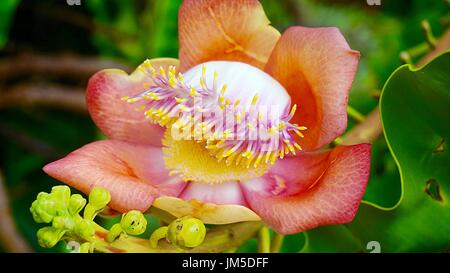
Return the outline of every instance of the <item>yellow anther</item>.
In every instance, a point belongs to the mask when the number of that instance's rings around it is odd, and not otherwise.
[[[263,121],[264,116],[263,115],[261,112],[258,112],[258,120],[259,122]]]
[[[151,68],[149,69],[152,76],[152,77],[156,77],[156,71],[153,67],[149,67]]]
[[[176,70],[175,66],[171,66],[173,65],[169,66],[168,71],[170,74],[175,75],[176,71]]]
[[[218,78],[218,72],[216,71],[214,71],[214,80],[215,82]]]
[[[236,107],[240,104],[240,100],[238,99],[237,99],[234,104],[234,107]]]
[[[202,76],[205,76],[206,72],[206,66],[204,65],[202,65]]]
[[[296,111],[297,107],[297,106],[298,105],[294,104],[290,112],[289,116],[292,117],[293,117]]]
[[[241,123],[242,119],[242,115],[240,111],[239,110],[236,114],[236,121],[237,123]]]
[[[278,128],[280,131],[285,129],[286,127],[286,125],[283,121],[278,124]]]
[[[266,153],[265,159],[265,163],[268,163],[270,159],[271,155],[272,152],[270,151]]]
[[[129,96],[125,96],[120,99],[123,101],[128,101],[129,100]]]
[[[136,107],[136,111],[141,111],[145,109],[145,105],[143,105],[137,108]]]
[[[190,90],[190,96],[193,97],[198,94],[197,93],[197,92],[194,87],[191,87]]]
[[[259,97],[260,96],[256,95],[252,98],[252,100],[251,104],[254,106],[257,104]]]
[[[284,151],[284,149],[281,149],[279,153],[280,160],[281,159],[283,159],[285,154]]]
[[[232,155],[234,151],[232,147],[231,149],[230,149],[223,153],[223,157],[227,157],[231,155],[231,153]]]
[[[206,85],[203,77],[201,77],[200,80],[200,84],[202,88],[202,89],[206,89]]]
[[[302,149],[302,148],[298,143],[294,143],[294,145],[297,149],[301,151]]]
[[[182,103],[186,101],[186,99],[185,98],[181,98],[175,97],[175,101],[178,103]]]
[[[166,76],[164,68],[161,66],[159,69],[159,71],[160,75],[165,76]]]
[[[271,158],[270,163],[272,165],[274,165],[276,161],[278,156],[277,153],[273,153]]]
[[[143,67],[147,68],[151,68],[152,67],[151,63],[149,59],[146,59],[143,64]]]
[[[296,155],[296,152],[293,145],[289,143],[288,145],[287,143],[288,148],[293,155]]]
[[[128,98],[126,101],[129,103],[133,103],[139,101],[139,98]]]
[[[177,87],[177,83],[175,77],[173,76],[169,78],[169,85],[173,88]]]
[[[227,86],[228,85],[224,84],[221,89],[220,93],[223,95],[226,91],[227,90]]]
[[[191,110],[191,109],[184,105],[180,105],[180,110],[182,111],[186,111],[187,112]]]
[[[273,127],[269,127],[267,130],[268,134],[274,135],[274,134],[278,133],[278,132],[277,128]]]
[[[220,95],[219,98],[219,103],[220,105],[224,105],[225,99],[223,95]]]
[[[260,153],[257,158],[254,164],[255,169],[257,166],[258,168],[258,166],[262,159],[263,155],[264,154]]]
[[[254,128],[252,124],[248,123],[247,126],[248,129],[250,130],[254,130]]]
[[[184,82],[184,78],[182,73],[178,73],[178,78],[179,82],[183,83]]]
[[[305,136],[298,130],[294,130],[294,131],[299,137],[303,138]]]
[[[153,100],[160,100],[160,97],[153,92],[149,92],[151,93],[148,93],[148,96]]]

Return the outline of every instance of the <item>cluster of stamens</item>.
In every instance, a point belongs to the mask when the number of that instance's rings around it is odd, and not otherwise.
[[[258,103],[259,99],[258,95],[253,96],[250,107],[240,105],[240,99],[232,101],[226,97],[227,84],[217,85],[218,73],[214,71],[214,78],[212,86],[207,86],[206,66],[202,65],[202,74],[199,78],[199,88],[186,84],[182,73],[176,74],[176,68],[172,66],[166,70],[162,67],[155,69],[148,60],[137,68],[151,77],[150,83],[145,86],[145,91],[133,97],[124,97],[123,100],[132,103],[140,101],[146,102],[136,110],[143,110],[147,119],[152,122],[168,128],[172,130],[172,135],[176,133],[179,138],[194,140],[205,144],[205,148],[220,161],[225,159],[227,166],[232,164],[257,167],[261,162],[274,164],[277,159],[289,154],[296,154],[296,150],[302,150],[301,146],[294,139],[292,132],[303,138],[302,132],[306,127],[289,123],[296,110],[296,104],[292,107],[289,114],[279,117],[270,114],[270,106],[263,107]]]

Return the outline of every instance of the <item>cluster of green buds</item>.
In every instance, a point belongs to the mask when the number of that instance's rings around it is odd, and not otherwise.
[[[79,194],[71,194],[69,186],[54,186],[50,193],[41,192],[31,206],[30,210],[36,223],[52,224],[37,231],[38,243],[43,247],[50,248],[54,246],[61,240],[74,241],[80,244],[79,249],[80,253],[92,252],[98,247],[113,243],[120,238],[125,239],[129,236],[141,235],[147,229],[147,220],[141,211],[133,210],[123,214],[119,223],[113,225],[108,231],[94,222],[95,217],[106,208],[111,199],[109,192],[105,189],[98,187],[93,188],[89,195],[88,202]],[[206,233],[206,228],[200,220],[189,216],[185,216],[175,220],[168,225],[159,228],[151,234],[149,248],[157,249],[159,240],[165,238],[170,243],[180,249],[186,249],[198,246],[203,243]],[[84,207],[83,216],[79,215]]]
[[[94,235],[95,230],[92,221],[87,220],[79,216],[80,212],[86,204],[86,200],[81,195],[77,194],[71,195],[70,188],[66,186],[54,186],[50,193],[42,192],[38,194],[37,198],[32,204],[30,210],[36,223],[51,223],[52,225],[40,229],[37,234],[39,244],[43,247],[50,248],[57,244],[64,236],[73,236],[85,238],[88,238]]]

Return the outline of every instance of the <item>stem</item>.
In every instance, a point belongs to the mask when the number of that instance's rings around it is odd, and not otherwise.
[[[271,242],[271,253],[278,253],[280,250],[282,246],[284,239],[284,235],[278,234],[280,233],[275,233],[275,234]]]
[[[437,43],[436,39],[433,34],[431,28],[429,21],[425,20],[424,19],[421,23],[421,27],[425,37],[427,43],[431,49],[435,49]]]
[[[112,253],[169,253],[192,252],[197,252],[201,253],[208,252],[223,252],[230,249],[235,248],[254,236],[261,226],[261,222],[244,222],[219,226],[210,229],[207,233],[203,244],[197,247],[189,249],[181,249],[176,247],[164,240],[159,241],[157,248],[151,247],[149,240],[127,235],[122,235],[114,241],[109,244],[105,239],[109,231],[96,224],[96,232],[94,238],[75,238],[74,241],[87,241],[91,243],[95,252]]]
[[[350,106],[347,107],[347,112],[349,116],[350,117],[356,121],[359,122],[361,122],[365,120],[365,116],[359,112],[359,111],[354,108]]]
[[[370,113],[364,121],[360,123],[355,126],[348,132],[343,136],[341,137],[339,141],[341,145],[353,145],[361,143],[372,143],[381,136],[382,132],[382,128],[379,111],[377,107]]]
[[[269,229],[265,226],[264,226],[259,230],[258,241],[258,252],[261,253],[270,253],[270,236]]]

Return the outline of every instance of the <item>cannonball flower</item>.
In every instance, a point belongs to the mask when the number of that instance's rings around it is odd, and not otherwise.
[[[121,212],[135,210],[146,211],[152,206],[166,211],[178,217],[190,215],[210,224],[221,224],[245,221],[262,221],[279,233],[288,234],[304,231],[318,226],[347,223],[354,218],[367,184],[370,166],[370,144],[363,144],[325,149],[326,145],[343,133],[347,125],[347,109],[348,95],[358,65],[359,52],[351,49],[337,28],[324,28],[290,27],[282,35],[271,26],[260,3],[255,0],[184,0],[179,11],[179,60],[168,58],[147,60],[130,75],[120,70],[110,69],[98,72],[89,80],[86,97],[89,112],[96,125],[109,139],[91,143],[44,167],[44,171],[53,177],[86,193],[98,185],[111,192],[111,208]]]

